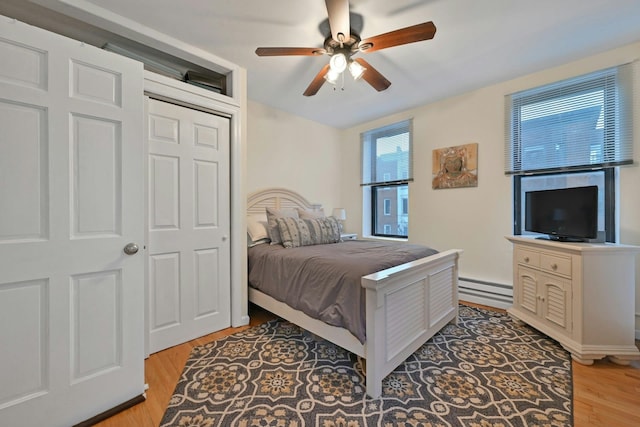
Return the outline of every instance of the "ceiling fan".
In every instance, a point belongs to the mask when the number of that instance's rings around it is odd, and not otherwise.
[[[280,47],[258,47],[255,52],[259,56],[313,56],[326,54],[331,57],[330,62],[322,68],[304,92],[304,96],[314,96],[326,81],[335,84],[339,76],[348,68],[354,79],[362,78],[378,91],[382,91],[388,88],[392,83],[362,58],[351,58],[357,53],[368,53],[387,48],[420,41],[432,39],[436,31],[436,26],[431,21],[400,29],[364,39],[353,32],[350,26],[349,0],[325,0],[331,34],[324,42],[324,48]]]

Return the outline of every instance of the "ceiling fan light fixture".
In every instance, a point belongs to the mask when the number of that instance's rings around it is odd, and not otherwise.
[[[348,67],[351,74],[354,80],[357,80],[361,78],[366,70],[366,68],[362,66],[362,65],[355,61],[351,60]]]
[[[330,62],[331,71],[335,71],[338,74],[342,73],[347,67],[347,61],[346,56],[342,53],[336,53],[331,57]]]
[[[337,80],[340,75],[340,73],[330,68],[327,73],[326,75],[325,73],[324,79],[328,82],[334,85],[336,84]]]

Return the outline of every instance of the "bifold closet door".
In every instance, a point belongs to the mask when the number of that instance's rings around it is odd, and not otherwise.
[[[148,244],[148,299],[149,351],[152,353],[230,326],[230,130],[230,122],[228,118],[153,99],[148,99],[147,129],[148,135]]]

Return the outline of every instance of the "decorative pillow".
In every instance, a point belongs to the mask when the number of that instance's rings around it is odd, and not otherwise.
[[[279,218],[291,217],[292,218],[298,218],[298,212],[294,209],[281,209],[279,210],[267,207],[266,209],[267,219],[268,234],[272,244],[281,244],[282,242],[276,219]]]
[[[267,227],[267,220],[266,215],[249,215],[247,218],[247,231],[252,241],[256,241],[267,238],[269,237]]]
[[[340,233],[339,222],[333,217],[309,219],[289,218],[276,218],[278,224],[283,246],[288,248],[312,245],[335,243],[340,242]]]
[[[325,216],[324,210],[323,208],[315,209],[317,210],[311,209],[304,209],[296,208],[300,219],[305,219],[324,218]]]

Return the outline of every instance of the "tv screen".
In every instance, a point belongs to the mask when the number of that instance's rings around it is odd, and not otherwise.
[[[598,186],[586,186],[580,187],[550,190],[533,191],[525,193],[525,231],[546,234],[552,239],[571,241],[582,241],[597,238],[598,210]]]

